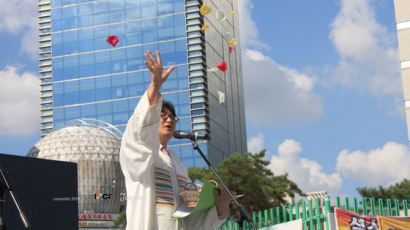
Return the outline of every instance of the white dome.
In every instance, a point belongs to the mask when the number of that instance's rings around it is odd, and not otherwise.
[[[35,144],[33,148],[29,151],[28,156],[54,160],[68,161],[77,163],[78,171],[78,195],[79,213],[119,213],[121,207],[124,203],[120,204],[120,193],[125,193],[124,178],[119,163],[119,155],[121,140],[100,127],[82,126],[71,126],[54,131],[50,133]],[[111,199],[101,200],[95,200],[95,194],[102,193],[112,194]]]

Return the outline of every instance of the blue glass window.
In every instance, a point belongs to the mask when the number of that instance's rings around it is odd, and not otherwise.
[[[102,103],[98,103],[96,104],[97,108],[97,114],[111,114],[112,112],[112,102],[106,102]]]
[[[95,117],[96,113],[96,104],[90,104],[88,105],[82,105],[80,108],[81,117],[84,118],[88,118]]]
[[[72,81],[68,82],[64,82],[64,101],[65,105],[76,104],[80,103],[79,102],[79,81]]]
[[[112,98],[120,98],[127,97],[127,74],[120,74],[122,75],[112,76]]]
[[[65,117],[66,121],[68,121],[80,118],[80,111],[79,106],[74,106],[72,107],[68,107],[64,108]]]
[[[147,0],[142,2],[141,12],[142,14],[142,18],[152,17],[157,16],[157,7],[155,3],[156,2],[147,1]]]
[[[176,47],[176,51],[175,55],[176,57],[176,61],[179,65],[179,63],[186,63],[187,61],[186,43],[186,40],[178,40],[176,41],[175,42]]]
[[[109,28],[106,26],[102,26],[100,27],[94,27],[94,49],[97,50],[110,48],[111,45],[107,42],[106,41],[107,37],[110,35],[109,32]]]
[[[95,79],[82,79],[84,80],[80,80],[80,103],[83,103],[95,101]]]
[[[63,58],[56,58],[52,60],[53,76],[53,81],[60,81],[64,79],[63,74]]]
[[[141,18],[141,10],[139,6],[131,5],[133,4],[128,4],[125,10],[125,19],[128,20]],[[133,1],[136,2],[138,1]]]
[[[67,31],[63,32],[63,53],[64,55],[69,54],[78,53],[78,31],[76,30],[72,31]]]
[[[159,43],[159,51],[161,55],[163,65],[165,66],[169,66],[174,65],[176,64],[175,49],[176,51],[175,42],[167,42],[165,43]]]
[[[136,72],[132,73],[128,73],[128,78],[127,76],[128,82],[128,96],[137,96],[142,95],[145,91],[146,90],[144,85],[143,72]]]
[[[107,74],[111,73],[110,53],[109,51],[106,51],[102,52],[97,52],[94,54],[95,62],[95,74],[98,75]]]
[[[93,76],[95,75],[94,66],[94,53],[86,53],[88,54],[83,54],[79,55],[79,73],[80,77],[84,77]]]
[[[129,71],[138,70],[146,68],[145,64],[143,62],[144,60],[142,48],[141,46],[136,46],[138,47],[133,47],[127,48],[127,70]]]
[[[56,120],[63,120],[64,118],[64,108],[55,108],[57,109],[53,109],[53,119]]]
[[[154,42],[158,40],[157,24],[157,20],[158,19],[155,18],[151,19],[145,20],[141,22],[142,39],[142,43],[149,43]]]
[[[116,50],[111,50],[110,54],[111,58],[111,72],[114,73],[122,72],[126,71],[126,49],[114,49]]]
[[[78,30],[78,51],[80,52],[84,52],[93,51],[94,49],[94,42],[93,38],[94,36],[92,27],[87,29],[84,29]]]
[[[53,86],[53,100],[54,106],[63,106],[64,104],[64,98],[63,94],[64,92],[63,83],[55,83]]]
[[[72,56],[67,56],[63,58],[64,68],[64,79],[67,79],[78,78],[78,56],[76,55]]]
[[[106,100],[110,100],[111,98],[111,77],[100,77],[96,78],[96,99],[97,101]]]

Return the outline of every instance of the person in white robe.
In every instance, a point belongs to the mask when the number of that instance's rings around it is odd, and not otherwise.
[[[163,101],[160,91],[161,87],[174,69],[173,65],[167,70],[163,69],[159,52],[156,52],[157,60],[149,50],[145,53],[147,60],[143,61],[151,72],[151,82],[146,91],[140,100],[127,124],[122,140],[120,154],[120,160],[121,168],[125,177],[127,197],[126,218],[126,230],[206,230],[213,229],[223,224],[229,214],[229,208],[230,198],[226,190],[222,189],[220,193],[215,192],[216,205],[208,210],[196,213],[184,218],[178,219],[171,217],[181,203],[179,192],[184,188],[185,184],[191,182],[188,176],[187,170],[178,157],[176,153],[167,149],[167,144],[172,137],[176,127],[177,118],[172,103]]]

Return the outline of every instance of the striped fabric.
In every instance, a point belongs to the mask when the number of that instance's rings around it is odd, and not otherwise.
[[[180,191],[184,190],[186,184],[189,182],[187,178],[183,176],[179,175],[177,175],[177,177],[179,188]]]
[[[164,206],[173,207],[174,205],[174,197],[172,183],[170,173],[169,171],[161,168],[155,167],[154,168],[155,183],[156,199],[156,205],[159,206]]]

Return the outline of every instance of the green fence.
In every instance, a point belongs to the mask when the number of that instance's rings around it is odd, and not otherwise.
[[[298,219],[302,219],[303,227],[304,230],[330,230],[328,213],[333,211],[334,206],[335,207],[343,209],[362,215],[383,216],[408,216],[408,200],[394,200],[388,199],[385,201],[382,199],[378,199],[376,205],[376,200],[373,198],[363,198],[361,199],[353,198],[353,209],[351,209],[350,198],[346,197],[344,200],[344,205],[342,205],[342,201],[340,197],[336,197],[336,205],[331,205],[329,196],[325,196],[324,200],[317,198],[314,200],[303,201],[299,203],[273,208],[252,213],[253,222],[259,229],[279,224]],[[245,221],[242,223],[238,223],[230,219],[217,229],[215,230],[239,230],[240,224],[244,230],[251,229],[251,226]]]

